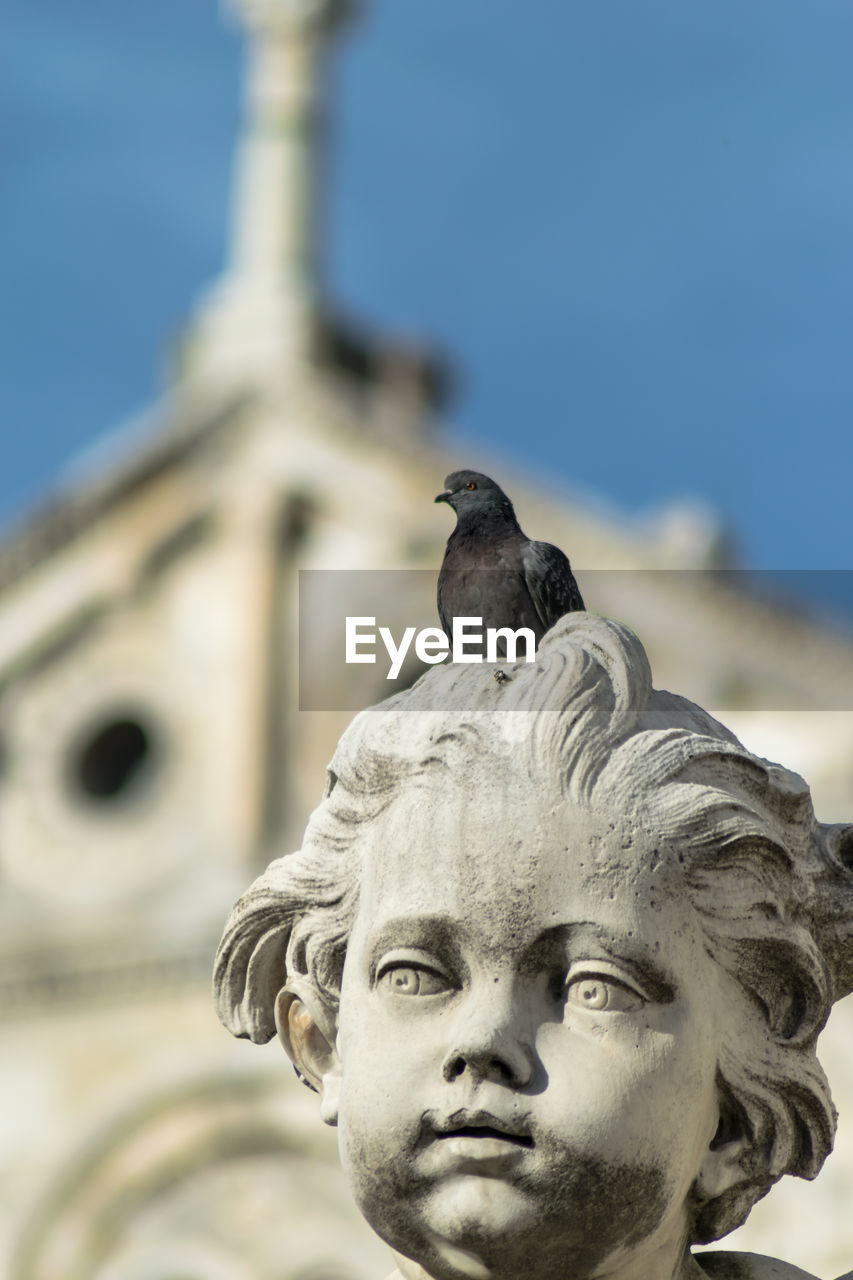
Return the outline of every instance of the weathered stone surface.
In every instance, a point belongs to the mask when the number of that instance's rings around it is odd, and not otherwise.
[[[277,1032],[301,1075],[320,1093],[322,1117],[338,1128],[342,1163],[362,1213],[394,1251],[403,1278],[539,1280],[607,1274],[622,1280],[700,1280],[702,1273],[766,1280],[803,1274],[778,1260],[747,1254],[694,1255],[690,1248],[725,1237],[785,1172],[814,1178],[831,1147],[836,1117],[814,1046],[831,1006],[851,985],[849,828],[817,824],[807,785],[797,774],[753,755],[699,706],[653,688],[645,651],[629,629],[586,613],[563,618],[543,642],[535,665],[518,664],[498,683],[489,665],[438,667],[408,692],[355,718],[330,764],[326,791],[298,853],[274,862],[236,906],[219,949],[216,978],[220,1015],[233,1033],[264,1043]]]

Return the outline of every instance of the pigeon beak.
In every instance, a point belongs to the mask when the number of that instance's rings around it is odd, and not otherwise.
[[[444,502],[448,502],[449,504],[453,491],[447,490],[435,496],[434,503]]]

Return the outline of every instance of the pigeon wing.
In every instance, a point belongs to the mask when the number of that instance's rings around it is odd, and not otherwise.
[[[545,542],[530,540],[521,555],[522,570],[528,591],[542,620],[544,630],[549,630],[559,618],[570,612],[584,610],[585,606],[571,569],[569,560],[559,548]]]

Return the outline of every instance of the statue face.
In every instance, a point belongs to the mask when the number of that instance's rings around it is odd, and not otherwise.
[[[738,998],[724,974],[705,952],[695,914],[680,892],[677,858],[617,814],[602,819],[561,800],[552,810],[532,802],[530,786],[485,776],[462,791],[450,782],[406,789],[378,823],[365,862],[360,906],[345,965],[338,1042],[341,1064],[339,1118],[342,1158],[365,1218],[396,1250],[438,1277],[585,1277],[605,1267],[626,1275],[673,1274],[686,1249],[686,1199],[717,1128],[716,1068],[724,1003]]]

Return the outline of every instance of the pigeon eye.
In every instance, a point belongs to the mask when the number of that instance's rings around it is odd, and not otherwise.
[[[471,481],[466,485],[466,489],[470,491],[470,490],[474,490],[478,487],[475,482]]]

